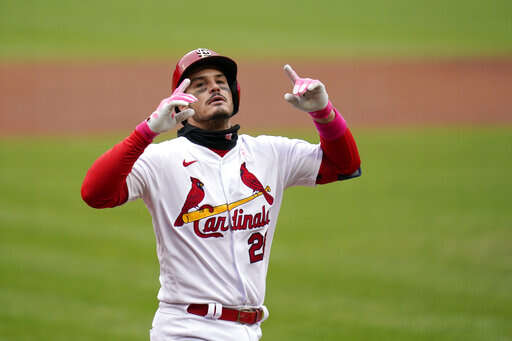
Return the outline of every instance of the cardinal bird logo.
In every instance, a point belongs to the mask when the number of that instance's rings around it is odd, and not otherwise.
[[[198,179],[190,176],[191,182],[191,188],[186,198],[185,202],[183,206],[180,214],[173,225],[178,226],[182,226],[184,223],[183,219],[183,215],[187,213],[191,208],[198,206],[200,202],[204,199],[205,195],[204,188],[204,184]]]
[[[265,189],[261,183],[254,174],[249,171],[246,167],[246,162],[242,163],[240,169],[240,173],[241,179],[244,184],[250,188],[255,192],[259,192],[262,193],[268,203],[268,204],[272,205],[274,199],[273,198]]]

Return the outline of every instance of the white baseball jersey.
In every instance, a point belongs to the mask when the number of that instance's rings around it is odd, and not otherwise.
[[[257,307],[263,305],[270,251],[284,190],[288,187],[298,185],[314,186],[323,155],[320,146],[301,141],[281,137],[240,135],[235,147],[222,157],[205,147],[193,143],[183,137],[148,146],[136,162],[127,179],[130,201],[141,197],[151,213],[157,245],[157,253],[160,265],[160,278],[161,288],[158,295],[160,301],[179,304],[202,303],[219,303],[225,306],[239,307],[244,306]]]

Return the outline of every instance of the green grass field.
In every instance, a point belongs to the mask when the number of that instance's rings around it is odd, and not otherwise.
[[[264,340],[512,340],[512,222],[510,169],[512,165],[512,130],[508,128],[466,128],[385,130],[354,129],[363,162],[363,177],[346,182],[317,188],[292,188],[286,194],[272,251],[267,297],[271,318],[263,324]],[[141,202],[130,203],[120,208],[105,210],[90,209],[81,201],[79,191],[84,174],[94,159],[118,140],[119,136],[87,138],[4,138],[0,140],[0,187],[0,340],[147,340],[152,317],[157,305],[158,267],[150,218]],[[315,140],[313,130],[310,136],[285,134]]]
[[[363,161],[363,177],[349,181],[317,188],[291,188],[286,194],[272,251],[266,303],[272,315],[263,325],[263,340],[408,340],[512,340],[512,180],[512,127],[450,127],[445,128],[353,129]],[[251,60],[287,56],[311,58],[401,58],[489,56],[512,56],[512,0],[333,1],[261,1],[249,3],[231,0],[220,2],[192,1],[0,0],[0,61],[168,59],[202,46]],[[141,201],[110,210],[93,210],[80,199],[80,183],[93,160],[119,140],[121,135],[98,137],[0,137],[0,341],[69,340],[146,340],[157,304],[158,268],[151,219]],[[316,141],[313,127],[309,133],[277,132]]]
[[[181,1],[91,0],[87,1],[37,0],[26,1],[0,0],[0,59],[30,59],[109,58],[113,59],[140,58],[167,58],[198,47],[207,47],[229,54],[258,58],[283,55],[322,58],[373,56],[421,56],[512,55],[512,2],[508,0],[419,0],[359,1],[337,0],[298,1],[291,0],[246,2],[231,0],[217,2],[199,1]]]

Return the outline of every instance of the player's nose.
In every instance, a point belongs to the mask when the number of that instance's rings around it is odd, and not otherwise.
[[[210,88],[210,93],[219,92],[220,92],[221,88],[220,87],[216,82],[212,82]]]

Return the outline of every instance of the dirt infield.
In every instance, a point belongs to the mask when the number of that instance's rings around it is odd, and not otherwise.
[[[333,102],[343,113],[351,126],[399,125],[488,124],[512,123],[512,59],[432,61],[352,61],[311,63],[287,61],[302,75],[321,79],[326,85]],[[112,63],[22,63],[0,64],[0,131],[2,135],[34,134],[83,133],[117,131],[129,131],[148,114],[168,93],[171,63]],[[247,129],[278,128],[299,128],[310,125],[309,118],[291,108],[281,97],[290,89],[290,83],[282,69],[283,63],[272,61],[267,63],[239,61],[239,80],[242,88],[241,109],[235,120]]]

